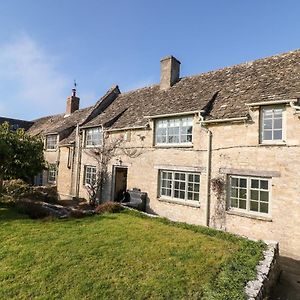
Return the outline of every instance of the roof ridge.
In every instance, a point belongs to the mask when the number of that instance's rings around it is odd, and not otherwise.
[[[282,57],[282,58],[289,55],[294,54],[297,52],[300,52],[300,49],[296,49],[291,51],[275,54],[270,56],[265,56],[265,57],[252,60],[239,63],[229,66],[222,67],[218,69],[205,72],[193,75],[181,77],[180,79],[185,79],[198,77],[202,76],[209,75],[227,70],[233,69],[239,67],[245,67],[253,64],[258,62],[271,60],[272,59]]]

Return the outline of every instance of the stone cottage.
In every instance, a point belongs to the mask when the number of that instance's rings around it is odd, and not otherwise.
[[[66,114],[38,119],[28,131],[33,134],[42,133],[45,137],[45,156],[55,171],[48,171],[48,182],[56,181],[59,193],[63,199],[72,197],[87,198],[87,187],[96,177],[98,165],[95,153],[105,150],[106,146],[117,140],[121,141],[109,163],[109,179],[106,183],[102,200],[118,200],[121,190],[139,188],[148,195],[147,210],[173,220],[219,228],[223,230],[257,239],[280,241],[281,254],[300,259],[300,189],[298,185],[300,147],[299,143],[300,131],[299,121],[300,103],[300,50],[290,52],[190,77],[180,77],[180,62],[172,56],[161,59],[161,78],[159,84],[124,93],[114,86],[92,107],[78,111],[77,99],[73,110],[72,99],[76,99],[75,91],[68,101]]]

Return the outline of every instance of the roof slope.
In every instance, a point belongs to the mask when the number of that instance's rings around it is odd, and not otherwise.
[[[73,142],[75,139],[75,129],[77,124],[82,125],[92,119],[99,114],[101,114],[111,103],[117,96],[120,92],[118,86],[113,86],[92,106],[82,109],[78,110],[74,112],[70,115],[66,117],[62,114],[50,116],[43,117],[33,121],[33,125],[29,128],[28,133],[34,135],[42,134],[42,135],[64,133],[61,138],[60,144],[67,144]]]
[[[300,50],[296,50],[291,52],[249,62],[194,76],[181,78],[176,84],[167,90],[160,90],[158,85],[147,87],[119,95],[113,103],[101,114],[86,124],[88,126],[93,126],[108,123],[112,119],[119,116],[110,128],[120,128],[146,125],[146,120],[144,116],[177,113],[207,109],[207,119],[217,119],[239,117],[246,116],[248,112],[248,107],[244,104],[248,103],[295,98],[300,95]]]

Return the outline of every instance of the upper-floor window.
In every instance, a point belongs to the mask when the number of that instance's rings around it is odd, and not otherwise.
[[[54,134],[55,135],[50,135],[46,136],[46,150],[52,150],[57,148],[58,135]]]
[[[48,183],[56,183],[57,171],[57,165],[55,164],[51,164],[49,165],[48,174]]]
[[[248,212],[268,214],[270,211],[270,194],[271,184],[270,179],[254,177],[238,176],[229,176],[229,189],[230,187],[229,196],[229,208],[242,211]]]
[[[283,134],[283,108],[281,107],[267,107],[261,109],[261,142],[264,143],[271,143],[282,142],[284,139]]]
[[[85,145],[88,147],[100,146],[102,143],[102,131],[100,127],[95,128],[87,129],[86,132]]]
[[[192,143],[193,117],[183,117],[179,118],[173,118],[169,119],[157,120],[156,123],[155,140],[156,144],[177,144]]]
[[[166,170],[161,170],[160,173],[159,187],[160,189],[160,197],[165,197],[175,199],[184,200],[199,201],[200,185],[200,174],[198,173],[176,171]]]

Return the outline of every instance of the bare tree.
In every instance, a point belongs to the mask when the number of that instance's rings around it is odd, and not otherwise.
[[[124,138],[122,135],[117,138],[113,138],[104,132],[103,136],[102,145],[96,148],[92,149],[90,153],[97,163],[96,179],[86,186],[89,196],[89,201],[91,205],[96,205],[103,201],[103,192],[105,184],[109,178],[108,165],[112,158],[116,156],[117,151],[124,140]]]

